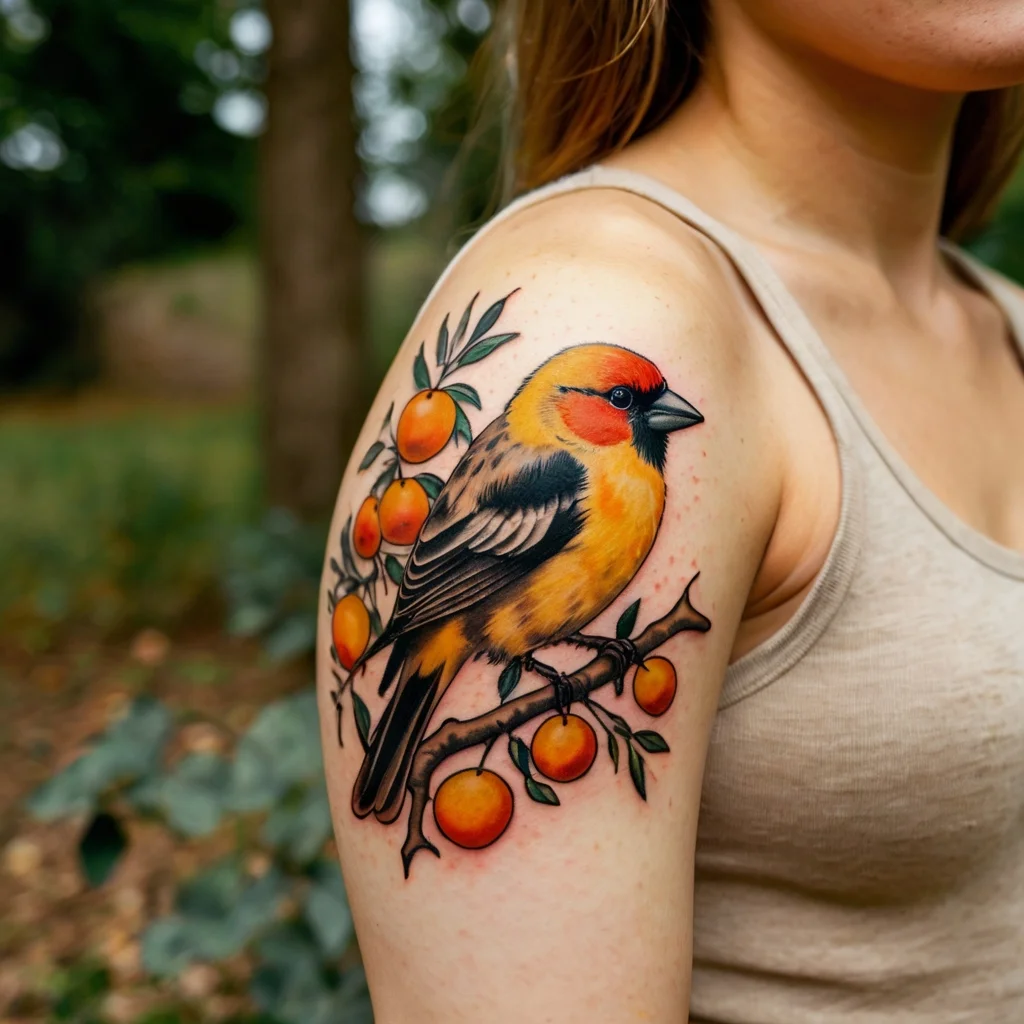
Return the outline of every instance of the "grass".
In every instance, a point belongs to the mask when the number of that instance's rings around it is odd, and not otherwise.
[[[34,405],[12,411],[0,420],[0,622],[25,628],[76,620],[107,630],[118,626],[172,621],[186,613],[219,573],[227,540],[239,526],[252,520],[259,506],[254,416],[249,409],[139,404],[93,399],[52,410]]]
[[[0,631],[36,651],[47,647],[59,626],[96,627],[105,632],[142,625],[173,626],[217,580],[231,536],[260,516],[255,418],[252,407],[134,399],[97,393],[69,400],[32,400],[0,413]],[[127,268],[108,281],[108,290],[138,292],[136,304],[157,310],[168,324],[187,314],[245,335],[251,333],[257,273],[251,255],[230,250],[189,261]],[[368,251],[368,324],[373,374],[383,374],[440,266],[439,248],[411,232],[376,239]],[[220,300],[192,308],[210,289],[214,280]]]

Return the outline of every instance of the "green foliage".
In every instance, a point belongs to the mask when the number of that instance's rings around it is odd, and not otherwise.
[[[0,420],[0,493],[18,497],[0,504],[0,614],[41,622],[50,630],[71,618],[104,629],[171,622],[186,612],[203,592],[215,586],[230,536],[251,520],[256,507],[257,481],[253,423],[248,410],[221,411],[118,413],[85,419],[42,419],[35,415]]]
[[[251,993],[257,1005],[282,1024],[372,1024],[372,1012],[362,971],[353,970],[340,977],[336,972],[324,967],[321,952],[308,928],[295,923],[276,928],[264,937],[256,947],[261,963],[252,980]]]
[[[525,743],[513,734],[509,736],[509,753],[513,763],[524,777],[524,785],[528,796],[535,802],[552,806],[558,806],[560,802],[552,787],[535,779],[531,771],[531,757],[529,749]]]
[[[231,757],[190,753],[169,765],[165,756],[175,724],[169,711],[152,698],[138,698],[71,764],[37,790],[27,804],[32,815],[44,820],[94,813],[82,843],[83,868],[90,884],[103,885],[129,842],[120,820],[127,808],[163,821],[173,832],[188,837],[236,823],[238,849],[181,884],[171,913],[151,923],[142,937],[143,966],[156,977],[174,977],[192,963],[222,961],[248,950],[256,956],[250,991],[257,1006],[277,1024],[372,1024],[366,984],[360,970],[339,970],[339,959],[355,938],[339,865],[322,855],[332,827],[319,748],[316,697],[311,689],[268,705],[239,740]],[[247,868],[254,843],[270,858],[265,870]],[[244,826],[252,816],[261,822],[257,830]],[[72,987],[77,993],[89,980],[77,979]]]
[[[204,836],[216,830],[225,809],[224,801],[231,769],[229,763],[219,755],[207,751],[186,756],[164,777],[154,786],[150,806],[158,808],[162,812],[173,829],[184,836]]]
[[[621,614],[616,625],[616,639],[627,639],[631,636],[637,620],[641,599],[638,598],[627,607]]]
[[[111,979],[105,967],[86,961],[58,972],[52,980],[52,999],[51,1016],[53,1021],[80,1024],[101,1024],[100,1005],[103,998],[110,990]]]
[[[164,747],[171,733],[172,721],[170,714],[160,703],[150,697],[140,697],[132,703],[124,716],[107,728],[83,754],[34,792],[28,801],[28,810],[38,820],[51,821],[95,810],[106,793],[129,783],[148,778],[159,769]]]
[[[504,702],[518,686],[521,677],[522,669],[521,659],[515,657],[503,669],[499,676],[497,686],[500,700]]]
[[[120,822],[113,815],[103,812],[95,816],[79,843],[80,860],[84,876],[91,887],[98,887],[107,880],[127,846],[128,841]]]
[[[182,887],[175,912],[150,924],[143,937],[142,956],[145,968],[156,976],[174,977],[192,963],[218,961],[237,955],[272,927],[289,887],[284,875],[274,868],[259,879],[248,879],[239,865],[233,862],[220,862]]]
[[[310,652],[314,647],[319,580],[325,540],[323,530],[304,525],[285,510],[270,510],[259,526],[242,531],[231,544],[224,586],[229,606],[228,631],[237,636],[262,636],[268,655],[281,660]]]
[[[75,380],[90,370],[89,356],[79,344],[83,292],[97,273],[133,260],[179,251],[225,238],[248,219],[254,160],[252,143],[223,133],[208,115],[216,95],[216,84],[193,57],[202,40],[225,46],[228,9],[212,0],[154,0],[145,4],[125,4],[117,0],[32,0],[43,33],[31,41],[20,39],[9,28],[0,41],[5,73],[0,76],[0,140],[22,129],[45,133],[60,153],[43,166],[0,164],[0,233],[11,256],[0,289],[0,380],[19,381],[43,374]]]

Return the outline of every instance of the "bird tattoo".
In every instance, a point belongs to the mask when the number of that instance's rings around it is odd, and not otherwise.
[[[566,349],[548,359],[523,382],[505,408],[472,442],[438,495],[407,561],[390,621],[359,661],[359,665],[391,647],[379,692],[395,688],[368,745],[353,791],[352,808],[359,818],[374,814],[383,823],[393,822],[401,812],[413,759],[440,699],[468,659],[482,655],[497,663],[518,659],[545,675],[532,653],[559,642],[615,644],[579,632],[614,601],[634,577],[654,544],[664,510],[666,489],[664,473],[669,433],[704,422],[701,413],[668,387],[655,363],[625,348],[609,344],[585,344]]]

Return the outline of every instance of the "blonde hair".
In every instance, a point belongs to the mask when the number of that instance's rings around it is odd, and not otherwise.
[[[512,90],[506,126],[505,197],[537,187],[607,156],[660,124],[686,99],[698,81],[707,38],[707,18],[703,0],[518,0],[508,3],[492,45]],[[966,98],[958,119],[942,215],[942,232],[956,238],[969,235],[984,225],[1013,171],[1024,141],[1024,86],[971,94]]]

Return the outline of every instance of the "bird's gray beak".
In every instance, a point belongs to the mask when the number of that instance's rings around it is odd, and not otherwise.
[[[667,389],[647,410],[647,421],[651,429],[660,432],[666,433],[686,428],[703,422],[704,418],[699,411],[679,395]]]

